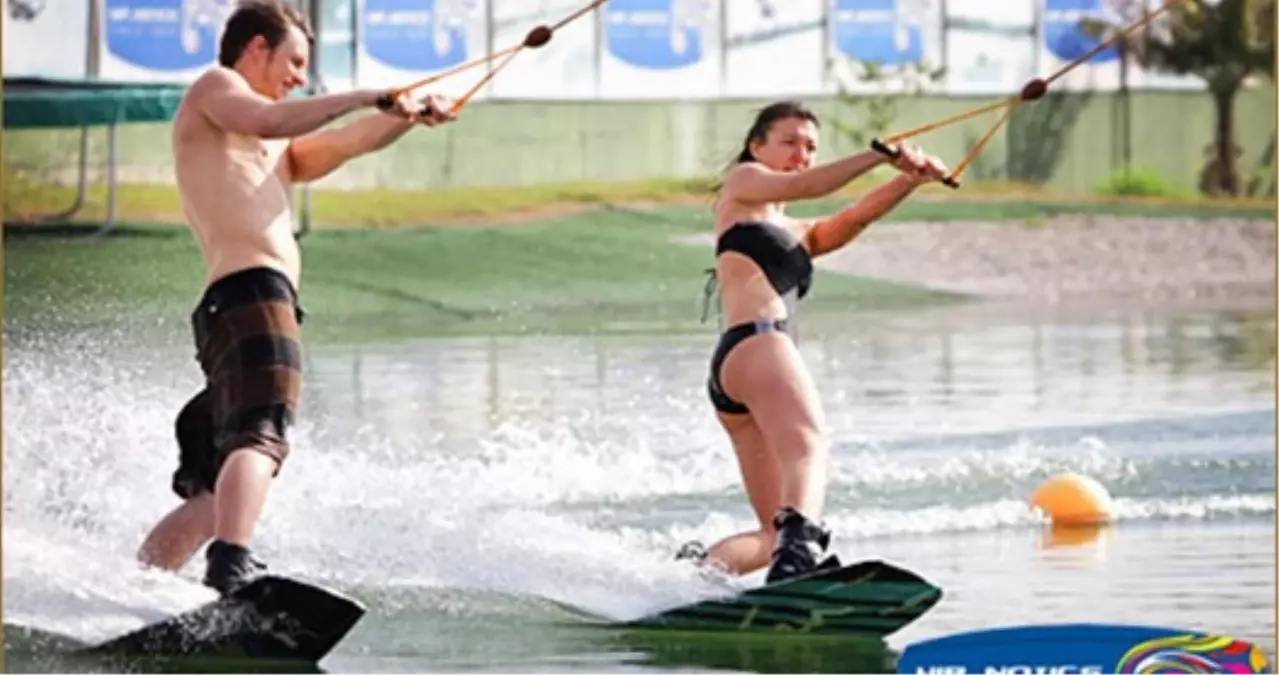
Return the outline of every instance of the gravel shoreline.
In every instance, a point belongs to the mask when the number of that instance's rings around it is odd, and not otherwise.
[[[1090,215],[1060,215],[1034,225],[958,221],[942,222],[897,222],[873,226],[849,246],[818,259],[816,265],[826,270],[958,293],[1001,304],[1045,306],[1108,303],[1275,306],[1276,268],[1276,222],[1251,219],[1128,218]],[[714,241],[709,234],[683,240],[705,246]]]

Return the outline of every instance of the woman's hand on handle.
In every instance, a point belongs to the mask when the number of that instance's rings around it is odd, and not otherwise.
[[[899,156],[893,161],[894,166],[912,182],[917,185],[934,181],[944,181],[949,174],[949,168],[938,158],[925,152],[914,146],[906,144],[902,144],[899,149]]]

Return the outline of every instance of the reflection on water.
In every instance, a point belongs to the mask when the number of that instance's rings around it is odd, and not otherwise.
[[[1097,538],[1042,548],[1034,555],[1027,550],[1036,545],[1033,538],[1013,532],[943,538],[933,541],[883,542],[876,551],[930,570],[933,582],[947,590],[947,597],[925,619],[898,634],[895,641],[901,644],[924,637],[985,626],[1012,625],[1023,623],[1098,622],[1177,626],[1190,630],[1213,631],[1255,642],[1272,654],[1275,646],[1274,515],[1262,522],[1175,524],[1122,524],[1096,532]],[[930,561],[947,560],[944,566]]]
[[[1196,314],[1134,315],[1115,322],[1017,325],[942,325],[908,321],[858,319],[805,331],[801,348],[822,393],[833,433],[848,439],[881,440],[909,432],[959,432],[1064,423],[1078,423],[1274,404],[1274,314]],[[713,430],[713,414],[703,392],[712,335],[651,337],[486,338],[416,342],[372,347],[311,347],[304,419],[347,429],[370,425],[411,447],[433,438],[468,445],[514,419],[536,428],[576,420],[638,415],[653,425]]]
[[[1081,547],[1086,546],[1097,551],[1103,550],[1102,544],[1105,538],[1113,534],[1111,527],[1107,525],[1093,525],[1065,526],[1053,523],[1044,527],[1040,537],[1040,546],[1046,549],[1068,547]]]
[[[705,396],[704,380],[714,336],[483,338],[353,346],[310,344],[297,453],[272,492],[259,549],[282,570],[358,590],[374,610],[325,667],[335,671],[733,669],[786,671],[871,670],[883,652],[789,644],[649,642],[546,628],[545,612],[483,593],[546,598],[599,615],[625,618],[693,599],[704,587],[670,556],[682,541],[720,536],[753,523],[731,451]],[[842,559],[883,559],[916,572],[945,589],[943,602],[889,644],[985,626],[1058,621],[1150,621],[1225,632],[1274,648],[1274,313],[1142,313],[1098,319],[1029,320],[949,311],[806,319],[801,347],[825,401],[835,457],[828,521]],[[172,417],[199,381],[186,336],[172,350],[129,359],[105,347],[76,345],[70,356],[44,345],[6,344],[5,421],[6,613],[54,629],[113,633],[141,607],[156,613],[184,601],[186,584],[161,599],[131,578],[133,548],[149,524],[171,505]],[[1120,523],[1094,532],[1040,530],[1028,516],[1024,498],[1046,474],[1083,469],[1115,493]],[[105,606],[109,622],[82,619]]]
[[[630,633],[619,638],[619,643],[636,651],[636,657],[630,661],[642,667],[678,670],[693,668],[721,669],[765,673],[877,673],[894,672],[897,656],[881,641],[829,640],[804,636],[777,637],[709,636],[705,634],[682,635]]]

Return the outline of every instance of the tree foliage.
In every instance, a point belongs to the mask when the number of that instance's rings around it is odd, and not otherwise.
[[[1122,38],[1124,51],[1146,69],[1196,76],[1203,80],[1214,100],[1217,115],[1213,146],[1201,183],[1206,193],[1238,195],[1239,183],[1235,162],[1239,150],[1234,139],[1234,101],[1249,78],[1264,75],[1274,84],[1275,64],[1276,0],[1178,0],[1165,13],[1142,28]],[[1150,10],[1142,0],[1112,0],[1113,15],[1105,19],[1085,21],[1084,27],[1095,35],[1107,37],[1141,19]]]
[[[833,129],[845,140],[855,146],[867,147],[873,138],[883,136],[890,132],[898,114],[898,107],[901,97],[919,95],[941,81],[946,76],[946,68],[923,61],[906,63],[889,69],[875,62],[844,60],[830,62],[830,71],[837,82],[837,99],[844,114],[836,116],[831,122]]]

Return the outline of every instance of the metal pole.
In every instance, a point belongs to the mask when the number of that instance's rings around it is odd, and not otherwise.
[[[940,0],[939,4],[940,22],[940,34],[939,39],[941,55],[941,67],[947,69],[947,79],[951,81],[952,73],[950,69],[950,63],[948,47],[951,28],[950,14],[947,0]],[[946,94],[951,93],[948,86]]]
[[[721,97],[726,94],[729,75],[728,70],[729,50],[728,0],[721,0],[719,7],[718,27],[720,48],[719,53],[720,60],[719,69],[719,92]]]
[[[1046,13],[1044,4],[1047,0],[1037,0],[1032,4],[1033,10],[1032,25],[1030,30],[1033,47],[1032,52],[1033,56],[1032,61],[1036,76],[1043,72],[1043,53],[1046,47],[1043,41],[1043,25]]]
[[[305,10],[311,23],[313,33],[316,37],[316,43],[308,69],[310,82],[309,94],[322,93],[326,90],[321,68],[324,40],[323,0],[305,0]],[[311,186],[309,182],[301,184],[302,204],[299,213],[299,226],[295,234],[295,239],[301,239],[310,231],[312,218]]]
[[[592,23],[595,34],[593,60],[594,58],[594,98],[599,99],[602,80],[602,72],[605,55],[605,38],[604,10],[593,12]]]
[[[360,87],[359,72],[359,46],[362,39],[362,22],[363,0],[351,0],[352,17],[350,26],[352,37],[350,45],[351,53],[351,84],[352,88]]]
[[[835,67],[834,60],[834,51],[832,47],[833,35],[833,16],[832,7],[834,0],[824,0],[823,5],[823,11],[821,23],[821,33],[823,74],[822,83],[823,88],[831,87],[834,80],[831,70]]]
[[[493,5],[493,0],[487,0],[485,3],[485,36],[487,44],[486,47],[486,54],[491,56],[495,50],[496,38],[496,20]],[[486,66],[486,70],[492,69],[494,63],[490,60]]]
[[[97,79],[100,73],[100,18],[102,14],[101,0],[94,0],[89,4],[88,21],[86,27],[87,35],[86,66],[86,78],[92,80]]]
[[[323,17],[323,0],[307,0],[307,6],[306,10],[311,22],[313,31],[316,37],[317,47],[313,51],[309,70],[314,89],[318,88],[322,90],[323,86],[320,65],[322,60],[324,24]]]

